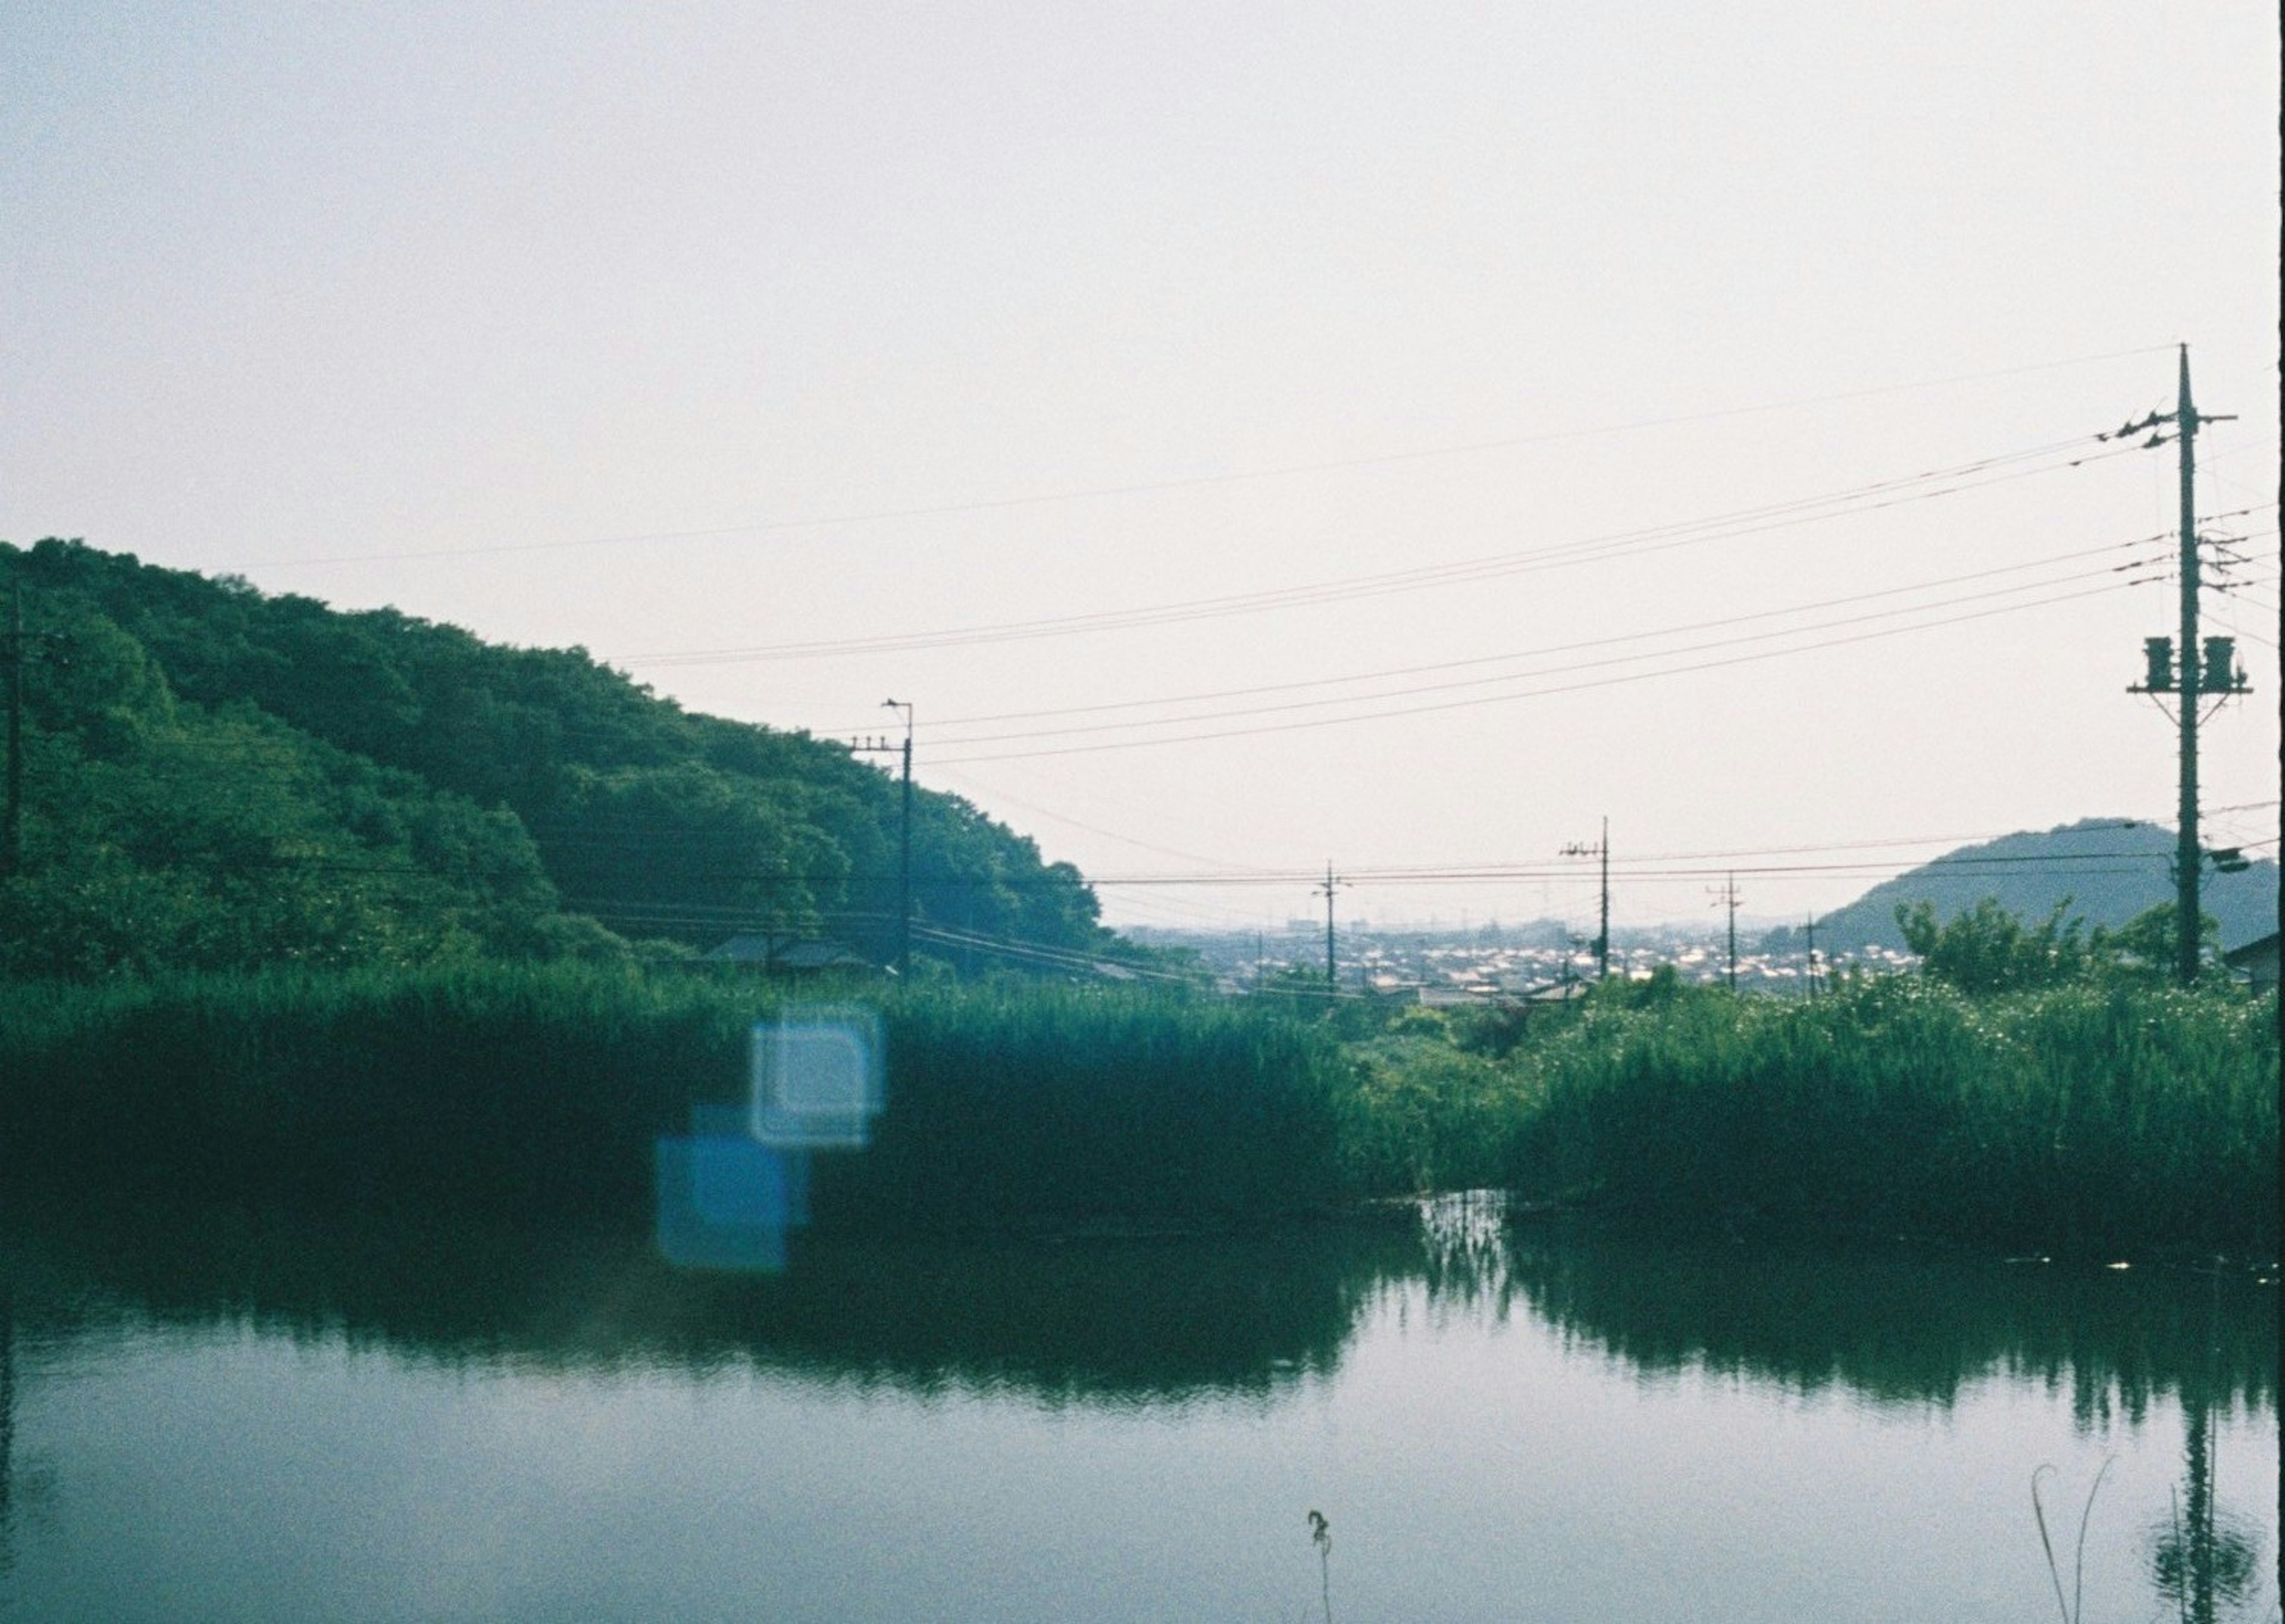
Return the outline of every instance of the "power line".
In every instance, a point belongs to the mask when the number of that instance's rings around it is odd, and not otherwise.
[[[2132,446],[2084,452],[2077,458],[1967,482],[1915,491],[1911,487],[1967,475],[2013,461],[2046,456],[2090,443],[2084,437],[1834,492],[1724,514],[1402,570],[1155,605],[924,632],[797,643],[695,650],[668,650],[616,656],[619,663],[645,667],[675,667],[907,652],[1132,629],[1361,600],[1645,554],[1716,540],[1730,540],[1891,507],[2130,454]]]
[[[2165,540],[2164,535],[2149,535],[2127,541],[2074,550],[2019,563],[1765,610],[1676,624],[1653,631],[1621,633],[1509,653],[1388,668],[1338,676],[1188,693],[1179,695],[948,718],[940,725],[950,727],[1102,712],[1278,694],[1526,660],[1851,605],[2070,562]],[[2098,571],[2062,579],[2092,578]]]
[[[1009,938],[926,924],[915,924],[915,936],[946,945],[979,951],[1049,968],[1081,970],[1101,975],[1112,969],[1119,975],[1183,985],[1192,985],[1192,977],[1119,959],[1025,938]]]
[[[1782,649],[1768,650],[1645,671],[1627,673],[1508,693],[1360,712],[1350,716],[1309,718],[1155,737],[944,757],[946,765],[1089,753],[1288,732],[1516,702],[1755,663],[2071,602],[2121,590],[2140,583],[2127,582],[1912,624],[1860,632]]]
[[[806,517],[749,522],[732,525],[530,542],[262,561],[240,565],[239,569],[322,567],[343,564],[522,553],[766,534],[979,513],[1253,482],[1462,456],[1842,403],[1899,393],[2005,379],[2146,356],[2167,347],[2158,346],[1826,394],[1596,426],[1266,468],[1064,489],[1053,491]]]
[[[1859,859],[1831,862],[1739,862],[1734,853],[1716,851],[1613,860],[1614,875],[1629,882],[1702,879],[1729,874],[1776,876],[1885,875],[1896,872],[1896,863]],[[1575,870],[1555,860],[1495,860],[1473,863],[1347,867],[1339,875],[1342,884],[1402,885],[1504,881],[1583,883]],[[1238,872],[1146,871],[1095,875],[1084,880],[1089,887],[1276,886],[1323,888],[1323,868],[1278,866]],[[1913,867],[2029,873],[2124,861],[2146,863],[2160,852],[2121,848],[2076,851],[1940,856]],[[677,881],[887,883],[896,879],[894,873],[841,875],[723,864],[687,867],[673,875]],[[946,875],[915,876],[934,889],[997,888],[1013,891],[1062,889],[1076,883],[1066,878]],[[659,906],[735,915],[752,912],[738,904],[704,904],[678,900]],[[253,866],[331,867],[346,866],[279,858]],[[592,898],[601,906],[644,906],[634,901],[622,905]],[[566,900],[583,903],[588,899],[573,893]]]
[[[1780,628],[1639,654],[1614,655],[1574,663],[1538,672],[1509,672],[1388,689],[1369,694],[1321,697],[1138,721],[1103,723],[955,737],[943,741],[952,747],[1182,724],[1376,702],[1393,698],[1476,687],[1504,682],[1716,649],[1954,607],[2113,575],[2116,569],[2103,569],[1939,600],[1798,626]],[[1566,647],[1590,647],[1672,635],[1669,631],[1618,636]],[[1536,658],[1534,653],[1494,657],[1512,662]],[[1764,616],[1755,616],[1706,624],[1717,625]],[[1333,683],[1362,679],[1335,679]]]
[[[983,785],[966,775],[956,773],[948,774],[957,781],[967,781],[978,791],[1049,820],[1142,850],[1213,866],[1236,867],[1226,860],[1144,841],[1066,816],[993,787]]]

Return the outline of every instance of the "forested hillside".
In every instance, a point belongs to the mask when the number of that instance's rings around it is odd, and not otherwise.
[[[2170,828],[2117,819],[2098,819],[1964,847],[1874,887],[1854,903],[1818,921],[1818,938],[1839,952],[1873,945],[1902,949],[1906,942],[1896,917],[1896,907],[1927,901],[1941,922],[1967,911],[1984,898],[1994,898],[2005,911],[2026,921],[2038,922],[2068,899],[2068,914],[2092,926],[2116,930],[2145,911],[2174,901],[2171,867],[2177,836]],[[2221,945],[2231,948],[2278,929],[2279,867],[2263,859],[2229,874],[2208,867],[2202,884],[2201,911],[2218,921]]]
[[[121,968],[230,967],[291,960],[327,963],[420,962],[458,954],[527,957],[616,954],[638,938],[703,947],[737,930],[769,928],[829,936],[882,962],[893,954],[899,800],[892,780],[841,744],[687,712],[577,650],[513,649],[391,610],[354,613],[51,539],[22,550],[0,542],[0,597],[24,587],[25,786],[20,872],[0,879],[0,969],[92,976]],[[964,931],[1088,952],[1114,946],[1082,877],[957,796],[922,789],[915,798],[915,916]]]

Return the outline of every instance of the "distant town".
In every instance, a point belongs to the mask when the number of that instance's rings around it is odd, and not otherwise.
[[[1447,927],[1359,923],[1337,930],[1334,956],[1339,985],[1344,990],[1433,1005],[1534,998],[1559,999],[1598,977],[1594,937],[1575,933],[1560,922],[1541,920],[1512,926]],[[1295,919],[1271,931],[1208,931],[1131,926],[1123,934],[1152,948],[1190,951],[1223,992],[1246,993],[1300,974],[1322,979],[1327,957],[1323,923]],[[1818,943],[1813,962],[1799,931],[1740,929],[1734,973],[1740,990],[1808,994],[1837,968],[1850,963],[1880,969],[1907,968],[1916,961],[1910,954],[1878,945],[1859,945],[1836,955]],[[1614,931],[1608,957],[1611,975],[1645,980],[1664,964],[1688,983],[1722,982],[1732,973],[1727,942],[1721,935],[1670,927]]]

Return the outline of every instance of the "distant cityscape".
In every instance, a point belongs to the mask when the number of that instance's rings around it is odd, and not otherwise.
[[[2148,910],[2172,904],[2173,831],[2141,820],[2099,817],[1961,846],[1873,886],[1852,902],[1814,919],[1814,964],[1808,919],[1787,922],[1739,912],[1736,919],[1736,984],[1742,992],[1809,993],[1835,969],[1852,965],[1876,970],[1913,968],[1896,915],[1901,906],[1925,900],[1947,918],[1988,899],[2032,924],[2056,913],[2088,929],[2120,930]],[[1340,990],[1432,1003],[1559,997],[1599,975],[1593,922],[1541,918],[1520,923],[1373,921],[1362,914],[1336,920],[1335,960]],[[1189,952],[1224,992],[1245,992],[1305,974],[1322,987],[1326,958],[1323,916],[1290,916],[1282,926],[1261,930],[1126,926],[1121,932],[1143,945]],[[2274,843],[2262,839],[2216,851],[2199,899],[2226,950],[2275,938],[2281,873],[2274,859],[2250,854]],[[1611,976],[1643,980],[1665,965],[1687,983],[1718,983],[1731,976],[1730,935],[1718,914],[1700,922],[1613,926],[1608,962]]]
[[[1434,1004],[1560,995],[1565,986],[1594,980],[1599,973],[1592,935],[1577,935],[1559,922],[1536,921],[1519,925],[1463,928],[1353,926],[1336,929],[1335,967],[1341,989]],[[1322,978],[1326,961],[1323,926],[1293,920],[1282,929],[1261,931],[1209,931],[1132,926],[1123,933],[1147,946],[1190,952],[1225,992],[1246,993],[1300,970]],[[1813,966],[1799,932],[1740,930],[1735,970],[1739,990],[1804,994],[1841,964],[1901,969],[1917,962],[1909,953],[1873,944],[1832,954],[1820,940]],[[1731,973],[1725,936],[1669,927],[1614,931],[1609,955],[1611,976],[1645,980],[1662,964],[1690,983],[1721,982]]]

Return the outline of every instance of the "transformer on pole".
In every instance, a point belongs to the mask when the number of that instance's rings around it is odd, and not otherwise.
[[[2195,435],[2202,424],[2233,420],[2234,414],[2200,414],[2193,402],[2186,344],[2179,351],[2177,411],[2169,414],[2152,414],[2101,437],[2116,439],[2171,423],[2179,457],[2179,614],[2178,639],[2155,637],[2144,639],[2144,679],[2128,691],[2175,697],[2179,734],[2178,843],[2173,866],[2176,891],[2176,975],[2185,985],[2195,980],[2200,969],[2202,850],[2199,842],[2198,737],[2200,701],[2209,694],[2221,701],[2250,691],[2244,674],[2235,664],[2234,639],[2199,637],[2201,555],[2195,499]],[[2163,444],[2166,435],[2154,432],[2145,446]]]

